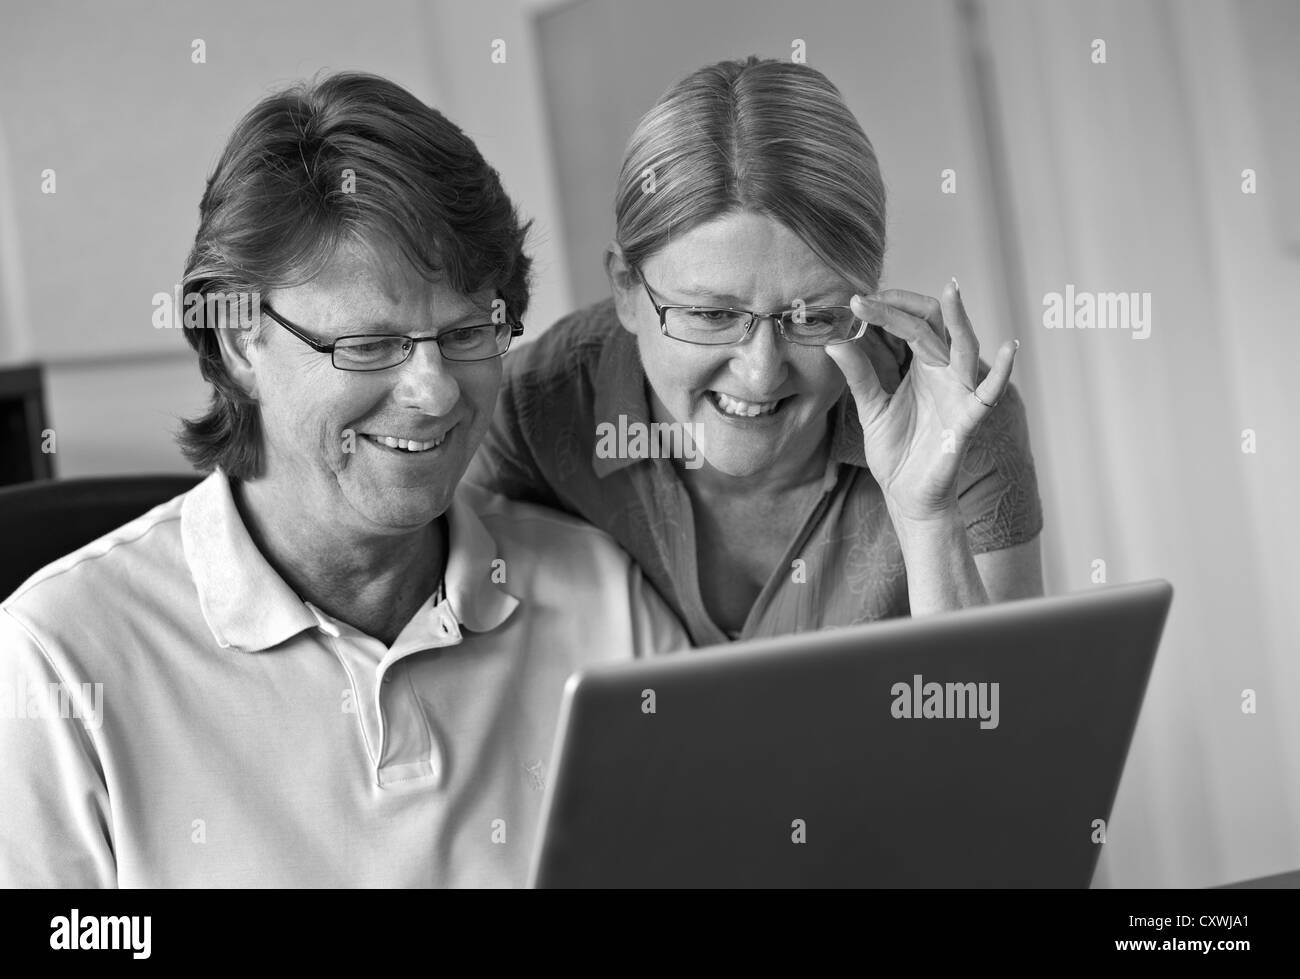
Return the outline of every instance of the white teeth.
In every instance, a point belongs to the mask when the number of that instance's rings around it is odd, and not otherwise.
[[[776,401],[761,403],[753,403],[734,398],[720,392],[712,392],[717,406],[725,413],[729,415],[747,417],[753,417],[773,413],[780,402]]]
[[[414,453],[423,452],[437,447],[445,441],[446,435],[434,441],[423,442],[389,436],[381,436],[371,435],[367,436],[374,441],[392,448],[399,449]]]

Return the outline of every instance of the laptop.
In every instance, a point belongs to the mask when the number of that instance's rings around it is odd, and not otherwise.
[[[1076,593],[703,649],[629,663],[600,665],[572,675],[566,687],[529,880],[533,887],[995,887],[1084,888],[1090,885],[1172,596],[1170,583],[1154,580]]]

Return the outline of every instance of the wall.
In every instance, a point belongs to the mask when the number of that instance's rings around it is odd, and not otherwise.
[[[1122,3],[989,3],[985,42],[995,69],[1010,188],[1021,316],[1033,333],[1022,364],[1035,386],[1034,442],[1053,519],[1048,533],[1054,589],[1090,588],[1098,558],[1112,582],[1164,576],[1175,586],[1175,600],[1103,854],[1098,883],[1116,886],[1204,886],[1300,867],[1300,671],[1294,658],[1300,525],[1291,502],[1300,462],[1287,422],[1291,397],[1284,367],[1300,358],[1300,342],[1287,324],[1287,286],[1300,280],[1275,218],[1294,179],[1279,162],[1296,153],[1295,98],[1300,82],[1292,52],[1300,27],[1294,4]],[[1081,289],[1151,292],[1152,334],[1139,342],[1123,331],[1046,330],[1041,326],[1042,298],[1069,282]],[[1259,95],[1261,82],[1290,93],[1288,123]],[[1258,194],[1241,193],[1245,168],[1258,170]],[[1096,38],[1108,43],[1104,65],[1090,58]],[[1242,452],[1245,429],[1255,432],[1257,452]],[[1242,711],[1247,690],[1258,695],[1257,713]]]
[[[200,409],[207,397],[191,352],[180,333],[153,329],[151,297],[177,283],[196,228],[198,204],[206,179],[235,123],[263,94],[324,68],[369,70],[385,75],[447,114],[475,139],[525,213],[536,221],[532,244],[539,274],[530,323],[550,323],[568,305],[567,272],[552,230],[557,220],[543,113],[535,97],[529,23],[524,6],[387,0],[365,4],[237,1],[216,6],[188,0],[177,2],[63,3],[5,6],[0,47],[0,364],[39,361],[46,365],[48,417],[57,435],[55,469],[60,476],[188,469],[172,440],[177,418]],[[40,192],[45,168],[56,173],[56,194]],[[206,63],[192,62],[194,38],[206,42]],[[492,41],[505,40],[506,62],[492,62]]]

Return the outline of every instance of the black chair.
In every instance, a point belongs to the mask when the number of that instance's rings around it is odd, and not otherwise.
[[[0,592],[0,599],[9,595],[32,574],[54,560],[90,542],[195,486],[202,477],[195,475],[158,475],[152,476],[102,477],[38,481],[0,488]]]

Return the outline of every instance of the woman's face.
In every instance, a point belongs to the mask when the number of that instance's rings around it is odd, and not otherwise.
[[[696,346],[663,335],[654,306],[640,282],[616,286],[620,320],[636,336],[643,364],[652,389],[655,420],[694,423],[708,467],[732,477],[778,477],[816,465],[828,424],[828,412],[845,391],[845,378],[823,348],[794,345],[781,338],[772,319],[758,321],[744,342],[728,346]],[[775,219],[748,211],[725,215],[682,235],[644,261],[640,270],[659,304],[714,305],[766,312],[794,309],[799,299],[806,305],[847,305],[856,289],[826,265],[799,237]],[[861,342],[886,386],[897,385],[897,360],[871,329]]]

